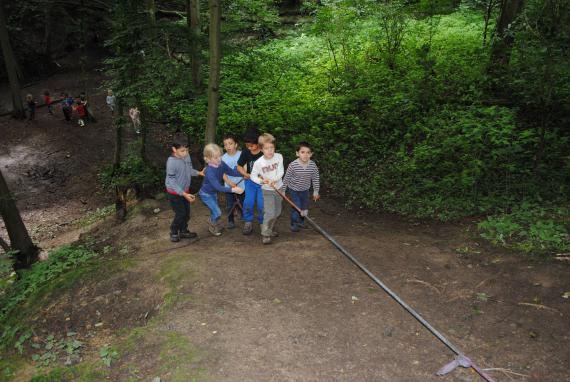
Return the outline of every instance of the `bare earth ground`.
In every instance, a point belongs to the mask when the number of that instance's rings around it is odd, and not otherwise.
[[[42,108],[37,126],[28,127],[1,118],[0,165],[17,197],[27,224],[43,247],[51,247],[75,239],[83,231],[82,240],[110,253],[102,257],[100,270],[57,292],[29,321],[39,342],[50,333],[60,336],[71,330],[84,342],[83,363],[100,364],[98,349],[106,343],[117,347],[119,355],[110,368],[103,367],[95,381],[150,381],[155,375],[169,381],[476,381],[480,378],[469,370],[459,370],[444,378],[435,376],[435,371],[452,359],[452,354],[312,229],[293,234],[287,230],[287,207],[278,225],[281,236],[270,246],[261,245],[257,228],[254,236],[242,236],[239,230],[227,231],[219,238],[210,237],[206,229],[207,209],[194,203],[191,227],[199,233],[199,240],[170,244],[167,230],[172,214],[165,200],[143,202],[125,223],[119,225],[110,218],[87,230],[70,230],[70,223],[91,209],[109,204],[109,197],[97,187],[95,173],[112,155],[112,131],[103,113],[103,93],[91,97],[101,122],[82,129],[46,115]],[[485,368],[502,368],[489,373],[499,381],[570,381],[569,300],[561,297],[570,287],[566,264],[538,260],[493,249],[475,239],[472,224],[437,224],[381,215],[363,215],[342,208],[329,196],[310,208],[313,218],[469,356]],[[28,359],[14,380],[25,381],[39,372]],[[37,177],[25,175],[36,166],[52,168],[54,176]]]

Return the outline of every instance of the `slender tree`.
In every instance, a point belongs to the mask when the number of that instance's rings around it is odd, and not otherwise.
[[[200,39],[201,30],[200,27],[200,4],[199,0],[187,0],[187,19],[189,34],[190,47],[192,83],[196,93],[200,92],[202,87],[201,70]]]
[[[121,99],[118,99],[117,104],[117,116],[114,120],[115,128],[115,148],[113,166],[114,173],[120,171],[120,169],[122,158],[123,134],[123,127],[125,123],[125,119],[123,115],[123,104]],[[126,194],[126,190],[121,186],[117,185],[115,188],[115,211],[117,219],[123,221],[127,213]]]
[[[495,39],[493,42],[491,54],[491,72],[505,68],[509,63],[511,47],[514,41],[514,36],[509,31],[509,27],[516,19],[522,10],[524,4],[523,0],[501,0],[499,17],[497,23],[495,34]]]
[[[18,74],[19,71],[17,62],[10,42],[4,10],[4,1],[0,0],[0,40],[6,69],[8,76],[11,91],[13,107],[13,116],[16,118],[22,119],[26,117],[21,95],[21,89]]]
[[[146,0],[146,9],[148,16],[150,28],[150,32],[152,38],[156,36],[156,7],[155,0]]]
[[[209,0],[210,17],[209,40],[210,55],[209,64],[210,67],[208,83],[208,105],[207,122],[205,134],[205,142],[210,143],[215,141],[216,128],[218,119],[219,96],[220,76],[221,54],[221,7],[220,0]]]
[[[15,269],[29,268],[38,258],[38,248],[34,245],[22,220],[14,199],[9,189],[1,171],[0,172],[0,213],[5,224],[9,236],[11,249],[17,251]]]

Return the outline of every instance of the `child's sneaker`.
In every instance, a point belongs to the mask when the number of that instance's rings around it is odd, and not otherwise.
[[[245,222],[244,225],[242,232],[243,235],[250,235],[253,231],[253,226],[252,222]]]
[[[290,226],[290,230],[293,232],[299,232],[299,230],[300,230],[298,225],[296,224],[291,224]]]
[[[208,222],[208,229],[211,234],[215,236],[219,236],[222,234],[220,230],[217,225],[212,223],[209,220]]]
[[[179,232],[179,238],[184,239],[192,239],[197,237],[197,233],[191,232],[189,231]]]
[[[234,229],[236,226],[234,221],[229,221],[226,227],[228,229]]]
[[[271,243],[271,237],[269,236],[262,236],[262,242],[265,246],[266,245]]]
[[[171,242],[179,242],[180,240],[180,236],[178,234],[174,234],[172,233],[171,232],[170,237]]]

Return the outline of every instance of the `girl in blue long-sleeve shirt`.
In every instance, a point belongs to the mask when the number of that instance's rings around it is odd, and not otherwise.
[[[208,144],[204,149],[204,158],[207,164],[204,174],[204,181],[199,192],[200,199],[209,209],[211,214],[208,222],[209,228],[209,232],[215,236],[220,236],[222,228],[220,218],[222,214],[221,210],[218,204],[217,195],[218,192],[231,193],[235,193],[239,194],[243,193],[243,189],[237,186],[232,188],[224,186],[223,179],[224,174],[231,176],[240,176],[239,172],[229,167],[226,163],[221,160],[222,154],[221,148],[215,144]]]

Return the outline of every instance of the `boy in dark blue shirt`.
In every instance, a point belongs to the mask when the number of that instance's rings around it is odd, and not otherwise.
[[[208,165],[204,171],[204,181],[200,190],[199,195],[204,204],[208,207],[211,213],[208,223],[209,227],[209,231],[213,236],[221,236],[221,222],[220,218],[222,214],[221,210],[218,204],[217,196],[217,192],[242,194],[244,189],[236,186],[231,188],[223,185],[223,178],[224,174],[231,176],[240,176],[239,172],[229,167],[226,163],[221,160],[222,154],[221,148],[215,144],[208,144],[204,149],[204,159]]]

